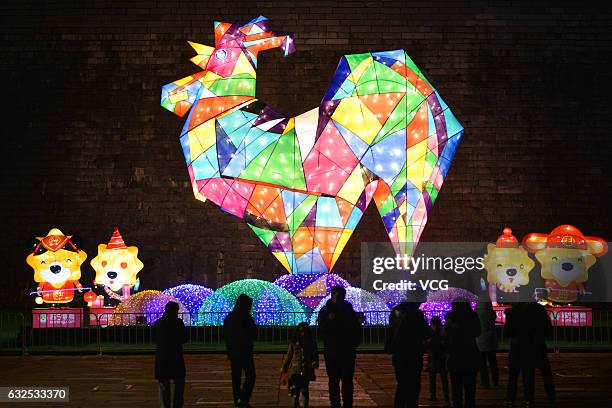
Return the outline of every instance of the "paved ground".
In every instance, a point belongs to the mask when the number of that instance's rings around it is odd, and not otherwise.
[[[106,355],[101,357],[95,356],[50,356],[0,357],[0,386],[32,386],[37,385],[70,387],[71,407],[157,407],[157,387],[152,377],[153,367],[153,355],[136,355],[116,356]],[[612,407],[612,354],[598,353],[568,354],[550,355],[558,391],[559,407]],[[186,355],[186,362],[188,371],[185,406],[224,407],[231,406],[231,397],[229,367],[224,355]],[[389,356],[368,354],[358,356],[356,378],[356,407],[391,406],[394,390],[394,379]],[[256,356],[257,381],[252,402],[254,407],[290,407],[286,389],[278,386],[278,372],[282,357],[279,353]],[[318,370],[318,380],[311,386],[311,406],[328,407],[326,378],[324,370]],[[504,395],[504,388],[490,389],[478,388],[478,407],[501,407]],[[441,403],[428,402],[428,377],[424,372],[420,405],[424,407],[443,407]],[[499,354],[498,358],[502,377],[502,384],[506,384],[507,372],[506,355]],[[539,400],[544,401],[543,389],[538,378],[537,395]],[[16,407],[37,406],[23,403]]]

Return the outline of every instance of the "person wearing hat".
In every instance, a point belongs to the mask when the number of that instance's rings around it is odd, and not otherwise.
[[[353,407],[353,378],[355,369],[356,349],[360,342],[361,331],[358,317],[351,304],[345,300],[346,290],[340,286],[336,286],[331,289],[331,297],[319,312],[318,319],[319,332],[322,336],[324,341],[324,355],[328,379],[330,404],[332,408],[339,408],[341,404],[341,394],[344,407],[349,408]],[[342,394],[340,390],[340,382],[342,386]]]

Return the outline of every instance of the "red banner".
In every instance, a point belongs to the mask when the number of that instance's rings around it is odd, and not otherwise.
[[[32,328],[75,328],[82,327],[83,321],[83,310],[80,308],[49,308],[45,309],[32,309]]]

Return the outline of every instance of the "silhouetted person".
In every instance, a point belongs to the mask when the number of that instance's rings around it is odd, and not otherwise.
[[[248,407],[250,399],[256,379],[253,350],[254,344],[257,332],[257,328],[251,315],[251,311],[253,300],[245,294],[240,294],[237,299],[233,310],[229,313],[224,322],[224,333],[228,358],[230,360],[232,381],[232,387],[234,403],[236,407]],[[245,378],[244,384],[242,384],[242,373],[244,370]]]
[[[356,349],[360,341],[360,324],[357,316],[351,304],[345,300],[346,290],[340,286],[334,286],[331,291],[331,298],[320,311],[318,317],[319,330],[324,340],[324,353],[326,368],[329,380],[329,397],[332,408],[337,408],[341,406],[340,391],[340,381],[342,384],[342,400],[345,408],[350,408],[353,404],[353,378],[355,369]]]
[[[534,302],[520,303],[513,305],[511,309],[506,310],[506,323],[504,329],[505,334],[510,340],[509,363],[509,375],[506,400],[512,405],[516,398],[518,377],[520,373],[523,377],[524,397],[527,405],[533,405],[535,389],[535,368],[540,369],[550,406],[555,406],[555,392],[551,369],[547,354],[546,343],[546,338],[552,330],[550,319],[544,307]]]
[[[490,369],[492,382],[494,386],[498,386],[499,382],[499,371],[496,358],[496,353],[498,344],[495,323],[496,319],[496,315],[491,302],[479,302],[477,305],[477,313],[480,320],[481,328],[481,334],[476,340],[481,357],[480,374],[482,386],[487,387],[490,385],[489,378],[489,371]]]
[[[419,302],[403,302],[392,309],[389,318],[390,331],[385,346],[387,352],[391,353],[397,383],[394,404],[394,408],[418,407],[419,396],[421,381],[421,372],[423,368],[424,341],[429,337],[429,329],[423,314],[419,309]]]
[[[159,385],[159,393],[162,407],[167,408],[171,407],[171,392],[170,381],[174,380],[174,390],[173,407],[177,408],[183,406],[183,399],[186,373],[183,355],[183,348],[182,346],[185,341],[185,330],[183,321],[178,317],[179,305],[175,302],[168,302],[165,306],[165,311],[162,317],[155,322],[154,327],[156,342],[155,377],[158,381]]]
[[[447,366],[450,374],[453,408],[459,408],[463,407],[470,408],[475,406],[476,382],[476,376],[480,361],[480,354],[475,340],[480,334],[480,324],[477,314],[471,310],[470,304],[464,298],[459,298],[452,302],[452,311],[446,314],[445,334],[448,344],[448,355]]]
[[[433,316],[431,319],[431,336],[428,343],[428,368],[430,383],[430,400],[436,401],[436,377],[439,373],[441,379],[445,403],[450,401],[449,395],[448,376],[447,365],[447,347],[441,320],[438,316]]]
[[[289,390],[294,399],[294,408],[299,407],[300,394],[303,396],[304,408],[308,408],[309,404],[309,382],[315,380],[315,370],[319,365],[319,356],[316,342],[307,323],[300,323],[294,332],[289,344],[288,350],[283,361],[283,365],[281,369],[281,373],[287,373]]]

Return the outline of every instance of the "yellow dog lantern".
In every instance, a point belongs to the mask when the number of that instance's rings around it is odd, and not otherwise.
[[[98,247],[98,253],[96,257],[91,260],[91,264],[96,273],[94,284],[99,294],[104,297],[104,306],[114,306],[130,295],[133,290],[138,290],[139,282],[137,275],[144,265],[138,258],[138,248],[134,246],[127,247],[117,227],[112,235],[108,244],[100,244]],[[87,299],[93,299],[92,294],[88,294]]]
[[[32,247],[32,251],[25,260],[34,271],[34,280],[38,283],[35,300],[37,304],[67,304],[73,300],[75,291],[83,288],[79,280],[81,276],[80,267],[87,257],[86,253],[80,249],[78,240],[70,236],[66,236],[58,228],[53,228],[48,232],[47,236],[35,238]]]
[[[555,228],[550,234],[532,233],[524,237],[523,246],[533,253],[541,265],[541,275],[544,279],[548,302],[567,303],[575,302],[578,298],[578,294],[584,293],[585,289],[584,285],[588,279],[588,270],[596,263],[596,258],[605,254],[608,249],[607,243],[601,238],[586,236],[576,227],[569,225],[562,225]]]
[[[535,265],[535,263],[529,256],[527,251],[519,245],[518,241],[510,228],[505,228],[502,235],[498,239],[495,244],[488,244],[486,254],[483,261],[484,267],[487,272],[487,280],[489,284],[489,295],[493,304],[498,304],[498,290],[501,292],[499,300],[503,300],[510,293],[517,293],[519,287],[529,284],[529,274]]]

